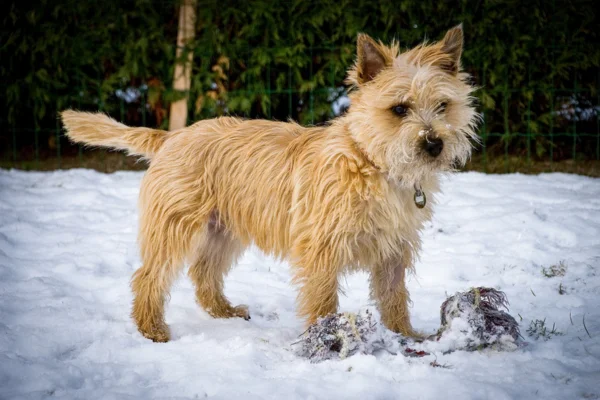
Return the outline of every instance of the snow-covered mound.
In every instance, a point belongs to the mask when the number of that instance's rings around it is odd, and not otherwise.
[[[290,285],[289,267],[254,250],[248,251],[226,280],[226,292],[234,304],[249,304],[252,319],[213,320],[195,304],[193,287],[186,277],[177,281],[166,313],[173,340],[165,344],[152,343],[140,335],[129,317],[131,301],[129,279],[140,264],[135,240],[137,219],[136,203],[141,173],[123,172],[107,175],[81,169],[51,173],[0,171],[0,399],[184,399],[208,397],[222,399],[394,399],[484,398],[600,399],[600,180],[563,174],[493,176],[476,173],[460,173],[445,181],[433,222],[426,228],[422,255],[408,284],[413,302],[412,326],[427,334],[435,334],[440,325],[439,306],[450,295],[472,287],[488,286],[505,292],[510,301],[510,313],[516,318],[528,346],[507,353],[494,350],[447,352],[449,344],[432,340],[397,354],[389,351],[355,355],[316,364],[296,355],[293,344],[306,328],[295,314],[295,291]],[[368,276],[359,272],[341,281],[346,295],[340,297],[340,312],[354,313],[373,305],[368,298]]]

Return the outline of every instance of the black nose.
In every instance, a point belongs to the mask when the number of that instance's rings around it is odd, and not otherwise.
[[[436,157],[442,152],[443,148],[443,142],[441,139],[437,138],[432,138],[434,139],[426,139],[425,142],[425,146],[424,144],[425,149],[431,156]]]

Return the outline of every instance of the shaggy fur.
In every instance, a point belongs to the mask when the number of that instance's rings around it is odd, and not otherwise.
[[[171,285],[187,261],[191,264],[189,275],[195,284],[198,303],[213,317],[249,317],[247,306],[232,306],[223,293],[224,276],[247,246],[254,243],[266,253],[288,259],[293,268],[294,282],[300,286],[298,311],[309,323],[338,309],[339,275],[350,270],[362,269],[371,272],[371,291],[387,327],[402,334],[416,336],[409,319],[409,296],[405,284],[406,272],[412,270],[420,245],[419,233],[431,216],[432,194],[438,191],[438,175],[468,160],[477,116],[471,104],[471,88],[459,62],[462,45],[462,27],[452,28],[441,42],[422,46],[398,55],[398,45],[386,46],[360,34],[357,40],[357,60],[346,80],[352,85],[350,110],[324,127],[302,127],[297,124],[225,117],[201,121],[184,129],[168,132],[143,128],[130,128],[102,115],[65,110],[61,116],[70,138],[76,142],[121,149],[152,160],[141,185],[139,241],[143,265],[133,276],[132,287],[135,296],[132,315],[142,335],[160,343],[169,340],[169,330],[164,321],[164,305]],[[426,192],[429,201],[423,210],[414,205],[415,186]],[[424,149],[433,139],[443,140],[443,151],[435,158]],[[397,104],[407,107],[405,116],[392,111]]]

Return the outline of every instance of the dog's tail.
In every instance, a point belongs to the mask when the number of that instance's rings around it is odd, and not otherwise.
[[[95,113],[81,112],[70,110],[66,110],[61,113],[62,121],[66,129],[68,137],[74,142],[95,146],[115,148],[121,150],[125,150],[130,154],[142,156],[149,159],[156,154],[165,141],[168,136],[169,132],[166,131],[142,127],[129,127],[116,121],[104,114],[100,113]]]

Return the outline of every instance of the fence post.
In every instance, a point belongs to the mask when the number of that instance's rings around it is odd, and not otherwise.
[[[528,99],[527,104],[527,140],[526,138],[527,144],[527,164],[528,168],[531,168],[531,136],[532,134],[530,126],[531,122],[531,100],[535,92],[535,88],[531,88],[531,66],[529,63],[527,67],[528,69],[528,82],[527,87],[528,85],[529,90],[532,90],[531,95]]]
[[[550,169],[553,170],[554,136],[554,116],[555,118],[554,109],[555,105],[554,105],[556,89],[555,84],[555,79],[556,65],[555,61],[556,55],[556,33],[554,29],[552,32],[552,62],[551,66],[552,70],[552,79],[550,93],[551,97],[550,102]],[[556,7],[555,0],[552,0],[552,19],[556,12]]]
[[[292,74],[291,65],[288,65],[288,118],[292,118],[293,113],[292,90]]]
[[[125,112],[124,99],[122,98],[120,98],[120,121],[121,123],[125,123]],[[123,164],[123,166],[126,162],[127,154],[124,152],[120,152],[121,156],[121,161]]]
[[[245,49],[244,61],[246,68],[247,75],[246,81],[245,88],[241,89],[240,91],[247,100],[253,94],[253,90],[250,89],[252,86],[251,74],[247,72],[251,68],[250,61],[251,57],[249,45]],[[250,101],[250,106],[249,110],[244,110],[244,118],[250,118],[252,114],[252,101]]]
[[[577,132],[577,118],[574,114],[573,119],[573,140],[572,157],[574,162],[576,162],[576,154]],[[575,101],[579,101],[577,99],[577,73],[575,73],[574,80],[574,85],[573,94],[575,97]]]
[[[142,118],[142,126],[146,127],[146,91],[143,91],[141,94]]]
[[[510,137],[509,120],[508,113],[509,115],[508,108],[509,100],[508,102],[509,91],[508,69],[507,67],[506,73],[504,89],[503,105],[504,133],[504,167],[505,173],[508,173],[508,145]]]
[[[12,131],[12,148],[13,168],[17,168],[17,153],[16,134],[16,126],[13,122]]]
[[[103,111],[102,92],[102,86],[101,81],[102,83],[102,77],[100,73],[97,79],[98,79],[98,93],[99,103],[98,105],[99,111]],[[101,151],[100,155],[100,159],[104,165],[104,172],[108,172],[106,170],[106,161],[105,157],[106,153],[105,151]]]
[[[34,164],[36,169],[39,169],[39,124],[37,118],[35,114],[35,105],[34,107],[34,142],[35,164]]]
[[[185,98],[171,103],[169,119],[169,130],[174,130],[182,128],[186,126],[188,117],[188,108],[189,94],[191,83],[191,74],[193,58],[193,52],[188,50],[185,61],[180,59],[184,56],[185,47],[195,38],[196,10],[196,0],[184,0],[180,3],[177,44],[173,89],[186,92]]]
[[[310,52],[310,66],[309,75],[310,73],[309,79],[311,83],[311,86],[309,96],[309,102],[310,122],[312,126],[314,123],[314,98],[313,77],[313,48],[311,45]]]
[[[80,89],[77,95],[78,111],[81,111],[81,99],[84,94],[85,96],[85,86],[83,82],[83,80],[80,74],[78,74],[79,77]],[[82,167],[83,165],[83,146],[80,144],[78,144],[78,158],[79,166]]]
[[[267,90],[269,98],[267,114],[269,119],[271,119],[272,115],[272,101],[271,80],[271,64],[272,60],[269,56],[269,61],[267,65]]]
[[[61,131],[59,118],[56,118],[56,146],[57,150],[58,168],[61,168],[62,164],[61,155],[61,145],[60,141]],[[59,115],[59,108],[57,103],[57,111],[56,115]]]
[[[550,116],[551,114],[550,123],[550,167],[552,171],[553,161],[554,138],[554,120],[555,116],[554,111],[554,99],[555,95],[554,78],[552,80],[552,87],[550,90],[551,97],[550,102]]]
[[[485,105],[481,104],[483,105],[482,114],[482,160],[484,172],[486,173],[488,172],[487,163],[488,165],[487,158],[487,129],[486,120]],[[486,90],[486,73],[485,64],[483,64],[482,69],[482,82],[483,90]]]

